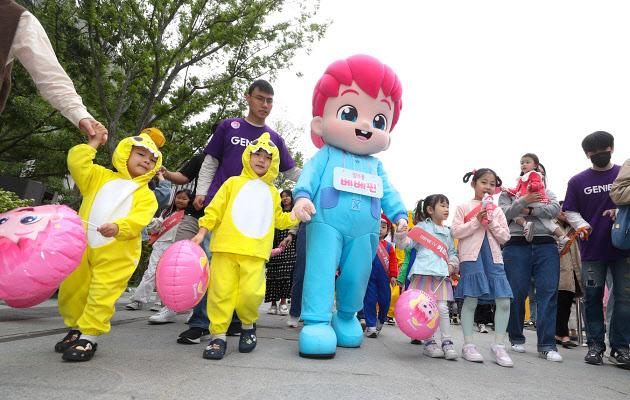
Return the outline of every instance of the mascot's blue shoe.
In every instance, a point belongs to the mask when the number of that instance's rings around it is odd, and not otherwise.
[[[331,325],[337,337],[337,345],[341,347],[358,347],[361,345],[363,338],[363,331],[360,323],[353,313],[338,311],[333,314]]]
[[[301,331],[298,339],[299,349],[299,354],[301,357],[312,358],[332,358],[335,354],[337,343],[335,332],[329,324],[325,323],[317,323],[313,324],[306,324]]]

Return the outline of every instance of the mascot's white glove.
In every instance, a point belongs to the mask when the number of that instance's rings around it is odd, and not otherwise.
[[[311,215],[315,214],[316,210],[314,205],[308,198],[302,197],[296,200],[293,210],[295,212],[295,216],[302,222],[306,222],[311,220]]]

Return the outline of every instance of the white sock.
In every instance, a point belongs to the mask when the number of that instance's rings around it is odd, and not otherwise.
[[[89,341],[93,343],[96,343],[97,341],[97,337],[95,336],[87,335],[82,333],[79,339],[84,339]]]
[[[244,330],[248,330],[253,329],[253,324],[242,324],[242,329]]]
[[[215,340],[216,339],[223,339],[221,340],[226,341],[226,333],[224,332],[225,333],[212,334],[212,338],[211,341]]]

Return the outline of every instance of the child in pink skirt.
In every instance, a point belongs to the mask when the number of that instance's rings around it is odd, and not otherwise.
[[[411,283],[408,289],[419,289],[429,293],[435,293],[439,312],[439,325],[441,336],[441,346],[438,346],[433,336],[425,342],[423,353],[428,356],[434,358],[443,357],[450,360],[458,359],[458,354],[451,340],[448,301],[453,301],[453,294],[452,285],[448,276],[458,270],[459,260],[449,228],[442,225],[449,215],[449,201],[446,196],[439,194],[434,194],[418,202],[414,219],[420,221],[413,229],[421,229],[420,234],[428,240],[424,240],[420,243],[405,234],[401,237],[397,237],[400,247],[404,249],[414,247],[418,252],[409,273]]]

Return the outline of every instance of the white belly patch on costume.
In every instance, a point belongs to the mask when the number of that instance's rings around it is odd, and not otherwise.
[[[248,237],[255,238],[261,238],[267,234],[271,227],[274,216],[273,204],[274,204],[269,185],[260,179],[249,181],[242,186],[235,198],[232,205],[232,218],[234,225],[240,233]]]
[[[127,216],[131,210],[133,199],[133,192],[141,186],[136,183],[126,179],[116,179],[106,183],[100,188],[95,197],[91,207],[88,221],[97,226],[107,223],[111,223],[116,220]],[[98,233],[95,227],[88,225],[87,238],[89,245],[93,248],[103,246],[115,240],[113,237],[107,238]]]

